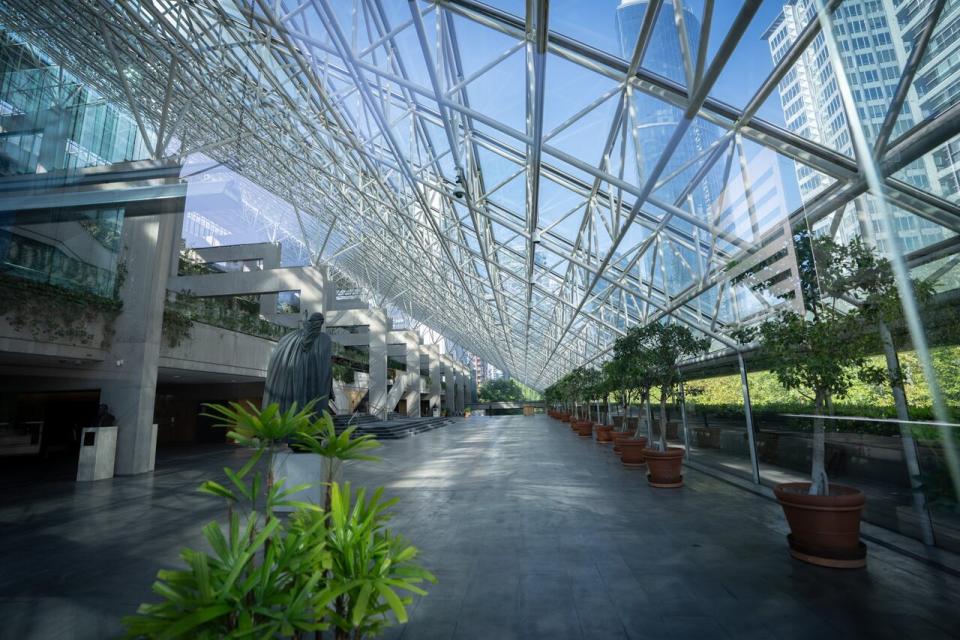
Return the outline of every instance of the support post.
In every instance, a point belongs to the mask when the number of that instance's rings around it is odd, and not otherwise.
[[[680,380],[678,398],[679,402],[684,440],[686,450],[686,454],[688,458],[692,455],[691,446],[688,429],[688,424],[685,405],[685,390],[684,383]]]
[[[430,346],[428,351],[430,360],[429,370],[430,382],[430,398],[429,403],[431,416],[435,410],[439,416],[440,404],[441,380],[441,370],[439,346],[435,344]]]
[[[109,358],[99,365],[104,377],[101,393],[101,402],[107,404],[118,421],[115,474],[132,475],[152,471],[155,463],[155,447],[154,408],[162,329],[163,310],[166,302],[167,285],[178,227],[177,216],[166,214],[125,219],[122,234],[123,256],[126,261],[127,276],[120,293],[125,305],[114,323],[115,332],[111,345]]]
[[[752,415],[752,409],[750,400],[748,380],[742,353],[738,351],[737,354],[740,371],[747,434],[753,480],[755,484],[759,484],[759,470],[756,449]]]

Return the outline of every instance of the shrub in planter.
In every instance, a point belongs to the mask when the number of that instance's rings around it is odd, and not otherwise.
[[[697,427],[693,429],[698,447],[705,448],[719,448],[720,446],[721,429],[717,427]]]
[[[656,386],[660,393],[659,423],[663,428],[659,429],[659,438],[644,453],[648,466],[648,479],[651,485],[657,487],[677,487],[682,485],[682,461],[684,449],[667,447],[667,401],[674,394],[681,379],[678,364],[682,359],[698,355],[706,351],[709,345],[709,339],[696,337],[687,327],[676,324],[653,323],[640,329],[637,337],[638,345],[636,349],[641,355],[646,373],[647,391],[647,411],[648,433],[652,434],[649,406],[649,388]]]
[[[309,486],[286,487],[284,478],[274,477],[272,458],[287,440],[306,435],[320,442],[328,436],[314,417],[312,403],[299,412],[295,407],[281,412],[275,403],[262,410],[233,403],[228,407],[210,405],[215,416],[225,421],[229,438],[255,450],[249,461],[237,470],[224,468],[229,483],[203,482],[201,491],[227,500],[226,526],[214,521],[203,528],[211,553],[187,549],[181,553],[186,569],[159,572],[154,590],[162,599],[161,603],[140,605],[137,615],[125,619],[128,638],[239,638],[244,637],[305,638],[332,628],[334,639],[360,638],[377,633],[394,620],[405,623],[412,595],[425,595],[419,584],[436,578],[415,564],[416,549],[385,527],[393,501],[383,501],[379,489],[368,500],[362,491],[352,500],[349,485],[329,484],[329,510],[294,500],[293,496]],[[328,451],[343,456],[369,448],[369,444],[350,446],[342,441],[329,444]],[[284,506],[297,508],[288,521],[277,518],[273,510]]]
[[[825,440],[824,414],[833,397],[843,396],[856,378],[882,381],[883,373],[866,365],[867,344],[864,339],[861,319],[856,314],[844,314],[830,307],[819,305],[807,318],[793,312],[780,313],[777,318],[764,322],[759,329],[762,350],[772,363],[772,370],[784,388],[801,390],[811,397],[814,417],[813,426],[811,482],[807,484],[791,483],[778,487],[776,493],[793,531],[790,538],[791,549],[796,557],[809,561],[819,557],[825,565],[832,561],[848,563],[856,559],[862,560],[866,551],[857,544],[849,545],[850,536],[835,537],[835,547],[820,547],[823,537],[809,534],[812,526],[826,525],[830,518],[827,514],[854,500],[851,495],[858,494],[859,510],[864,504],[863,494],[856,489],[830,484],[824,464]],[[854,521],[859,531],[859,511]]]
[[[610,425],[605,425],[599,424],[595,425],[596,439],[598,443],[612,443],[612,433],[613,427]]]
[[[624,466],[635,468],[644,466],[646,462],[645,450],[649,442],[646,437],[631,437],[620,440],[618,444],[620,451],[620,458]]]
[[[852,291],[863,266],[859,250],[852,252],[828,239],[813,239],[807,233],[796,236],[801,286],[804,291],[804,313],[785,312],[761,324],[755,334],[747,330],[741,340],[759,336],[762,356],[770,362],[772,371],[780,384],[788,389],[798,391],[811,400],[813,416],[811,483],[786,483],[774,489],[792,530],[789,539],[792,554],[802,560],[830,566],[851,567],[864,566],[866,550],[859,541],[859,518],[865,500],[862,492],[853,488],[830,483],[825,469],[825,426],[823,416],[831,409],[833,399],[843,397],[858,379],[873,384],[882,384],[886,377],[882,369],[869,365],[867,358],[876,340],[870,329],[875,318],[842,300],[845,290]]]

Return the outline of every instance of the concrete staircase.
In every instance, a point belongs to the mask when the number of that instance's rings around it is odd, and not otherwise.
[[[439,417],[414,418],[406,417],[398,417],[385,421],[378,421],[375,416],[367,415],[350,416],[344,415],[333,417],[338,433],[354,424],[358,426],[354,434],[359,435],[370,434],[381,440],[399,439],[425,432],[445,426],[453,421],[451,418]]]

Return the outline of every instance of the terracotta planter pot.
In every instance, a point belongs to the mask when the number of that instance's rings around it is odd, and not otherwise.
[[[613,427],[608,425],[596,425],[595,430],[597,435],[596,439],[598,443],[608,443],[612,442],[612,431]]]
[[[682,486],[682,460],[685,452],[682,448],[670,447],[665,451],[651,449],[644,449],[643,454],[647,460],[648,474],[648,481],[651,486],[659,488],[674,488]]]
[[[852,487],[831,483],[828,496],[814,496],[808,494],[810,482],[782,483],[774,488],[775,496],[782,507],[791,530],[788,540],[793,557],[812,564],[836,568],[860,568],[866,565],[866,547],[860,540],[860,520],[865,501],[864,492]]]
[[[622,449],[620,447],[620,442],[623,440],[632,438],[634,432],[630,431],[612,431],[611,435],[614,446],[613,447],[613,452],[619,455],[622,453]]]
[[[573,429],[579,436],[584,437],[592,437],[593,423],[589,421],[577,421],[572,424]]]
[[[637,439],[629,438],[621,439],[619,443],[621,450],[621,462],[626,466],[632,468],[640,467],[645,465],[645,460],[644,451],[647,445],[647,438],[643,437]]]

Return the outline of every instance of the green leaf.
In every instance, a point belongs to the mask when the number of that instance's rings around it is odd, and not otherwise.
[[[157,636],[158,640],[163,640],[179,638],[197,627],[217,618],[228,614],[233,609],[225,604],[219,604],[200,609],[182,618],[168,627],[161,633]]]

